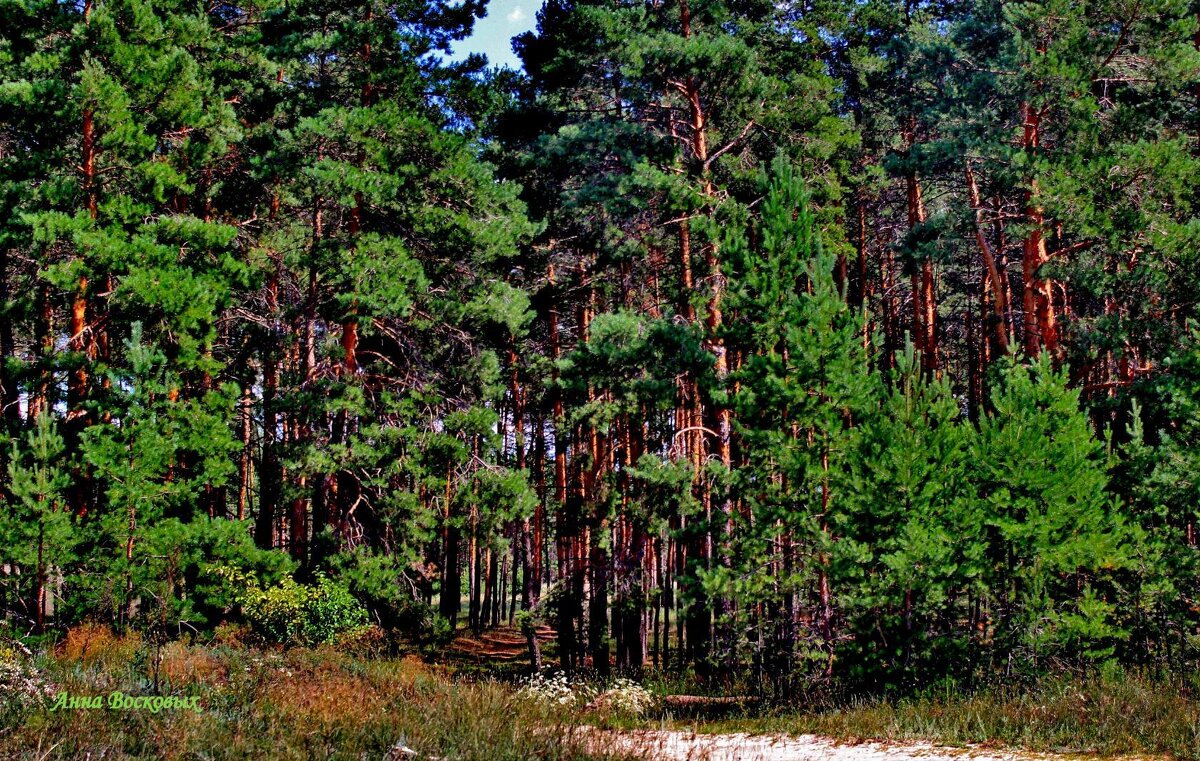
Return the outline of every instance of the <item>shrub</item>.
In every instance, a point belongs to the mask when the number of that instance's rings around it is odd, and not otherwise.
[[[332,641],[340,634],[365,626],[368,620],[366,609],[346,588],[323,576],[319,578],[316,585],[302,584],[286,577],[276,585],[263,590],[254,580],[225,568],[224,573],[231,583],[241,586],[237,600],[247,621],[255,633],[265,641],[287,645],[317,645]]]
[[[417,586],[409,576],[409,569],[401,557],[376,553],[363,547],[350,551],[337,553],[329,558],[328,567],[333,575],[346,584],[351,593],[367,607],[371,619],[385,629],[398,632],[416,641],[428,641],[432,633],[434,612],[428,604],[417,596]]]
[[[303,641],[314,644],[329,642],[339,634],[366,626],[368,619],[366,609],[347,589],[322,576],[315,588],[310,587],[304,608],[303,633]]]
[[[55,694],[55,688],[35,665],[27,654],[20,651],[17,646],[0,641],[0,707],[11,707],[15,704],[24,705]]]
[[[449,619],[438,614],[433,616],[430,629],[429,642],[433,645],[439,647],[447,645],[453,640],[455,632],[453,624]]]
[[[305,626],[305,611],[311,590],[308,586],[300,584],[286,577],[280,584],[266,589],[250,588],[241,596],[242,611],[256,634],[268,641],[280,643],[301,642]]]

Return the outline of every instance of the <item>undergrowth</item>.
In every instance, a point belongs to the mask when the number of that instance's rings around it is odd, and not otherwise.
[[[1114,755],[1167,755],[1187,761],[1200,761],[1200,711],[1195,685],[1181,678],[1115,671],[1087,676],[1060,675],[1026,687],[993,687],[966,691],[949,684],[906,698],[829,701],[813,699],[723,718],[680,719],[664,695],[702,692],[692,680],[647,673],[640,685],[623,680],[600,685],[549,675],[512,683],[425,662],[414,656],[394,657],[373,638],[361,635],[319,648],[266,649],[248,646],[232,631],[205,645],[174,642],[159,644],[85,625],[40,654],[0,647],[0,759],[245,759],[384,759],[433,758],[498,761],[536,758],[563,761],[618,757],[602,753],[586,725],[624,729],[653,726],[721,733],[819,734],[846,741],[871,740],[1004,747],[1041,751]],[[53,709],[63,695],[106,698],[115,691],[134,696],[195,697],[200,710],[115,710],[108,707]]]
[[[492,680],[461,680],[414,657],[399,658],[357,654],[347,647],[271,650],[224,645],[190,645],[176,642],[158,646],[96,630],[76,632],[51,652],[29,659],[23,666],[46,689],[44,694],[0,694],[0,759],[361,759],[451,758],[466,761],[542,759],[564,761],[616,757],[597,753],[575,729],[582,724],[575,710],[521,698],[511,686]],[[196,698],[200,710],[113,710],[106,698],[115,691],[138,696],[158,695]],[[52,710],[61,693],[78,697],[101,696],[105,707]]]

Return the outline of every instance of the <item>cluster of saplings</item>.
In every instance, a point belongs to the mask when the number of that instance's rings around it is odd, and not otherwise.
[[[1200,58],[1194,2],[833,0],[824,3],[550,0],[515,45],[523,71],[489,69],[477,55],[453,64],[447,55],[485,11],[483,2],[364,0],[0,0],[0,614],[19,635],[51,635],[86,619],[173,637],[242,621],[264,642],[317,645],[369,624],[424,644],[509,623],[525,630],[533,659],[552,629],[552,655],[567,671],[660,668],[752,683],[786,697],[815,686],[905,690],[942,679],[1015,679],[1106,664],[1186,670],[1200,659],[1200,571],[1196,532],[1200,491],[1200,257]]]

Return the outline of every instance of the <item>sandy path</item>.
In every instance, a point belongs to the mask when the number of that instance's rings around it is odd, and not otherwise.
[[[593,728],[589,742],[594,748],[618,752],[632,752],[654,761],[1063,761],[1084,758],[1078,755],[1064,756],[975,748],[948,748],[919,743],[898,745],[877,743],[839,744],[829,739],[812,735],[750,735],[738,733],[714,735],[672,730],[604,731]]]

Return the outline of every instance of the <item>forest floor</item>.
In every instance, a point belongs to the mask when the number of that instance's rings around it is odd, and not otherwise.
[[[945,761],[1055,761],[1099,758],[1133,760],[1178,758],[1200,760],[1200,707],[1192,697],[1190,686],[1149,680],[1135,674],[1082,679],[1064,678],[1016,689],[983,691],[971,695],[942,691],[890,702],[860,702],[833,708],[760,713],[750,710],[719,711],[705,718],[703,709],[682,715],[669,705],[641,721],[583,715],[598,726],[584,726],[588,749],[670,761]],[[526,639],[515,629],[502,626],[476,635],[463,629],[443,653],[461,670],[510,678],[530,668]],[[688,686],[651,674],[647,683],[660,696],[672,694]],[[540,626],[537,635],[548,665],[553,663],[554,630]]]
[[[313,649],[262,648],[233,639],[157,645],[85,625],[45,652],[25,655],[0,643],[0,758],[5,759],[356,759],[488,761],[635,759],[678,761],[1061,761],[1096,757],[1200,760],[1200,708],[1188,687],[1133,675],[1067,679],[1005,692],[953,693],[837,706],[760,709],[739,705],[729,714],[685,717],[671,702],[690,686],[651,671],[644,681],[658,704],[640,716],[624,714],[601,699],[597,685],[569,681],[567,701],[554,688],[541,695],[513,681],[528,670],[523,638],[513,630],[465,634],[437,652],[397,654],[388,643],[367,639]],[[107,701],[111,695],[195,698],[195,710],[113,710]],[[92,699],[96,705],[54,708],[58,696]],[[552,664],[553,642],[545,642]]]
[[[476,635],[468,630],[463,630],[454,638],[446,649],[445,655],[454,660],[474,663],[481,666],[493,666],[499,664],[515,664],[528,665],[528,644],[525,636],[513,627],[497,627]],[[536,629],[537,637],[543,648],[551,645],[555,639],[555,631],[549,627],[541,626]]]
[[[717,711],[713,716],[682,715],[669,704],[649,718],[631,721],[584,715],[582,721],[600,720],[584,729],[588,748],[668,761],[911,761],[1062,761],[1066,759],[1200,759],[1200,709],[1186,688],[1129,675],[1117,678],[1065,679],[1007,691],[985,691],[967,696],[945,691],[892,702],[861,702],[834,708],[760,713],[750,710]],[[463,629],[443,652],[462,671],[511,677],[529,670],[527,643],[518,630],[502,626],[476,635]],[[647,683],[660,696],[673,694],[689,686],[651,674]],[[544,626],[537,631],[544,655],[554,653],[554,631]]]

